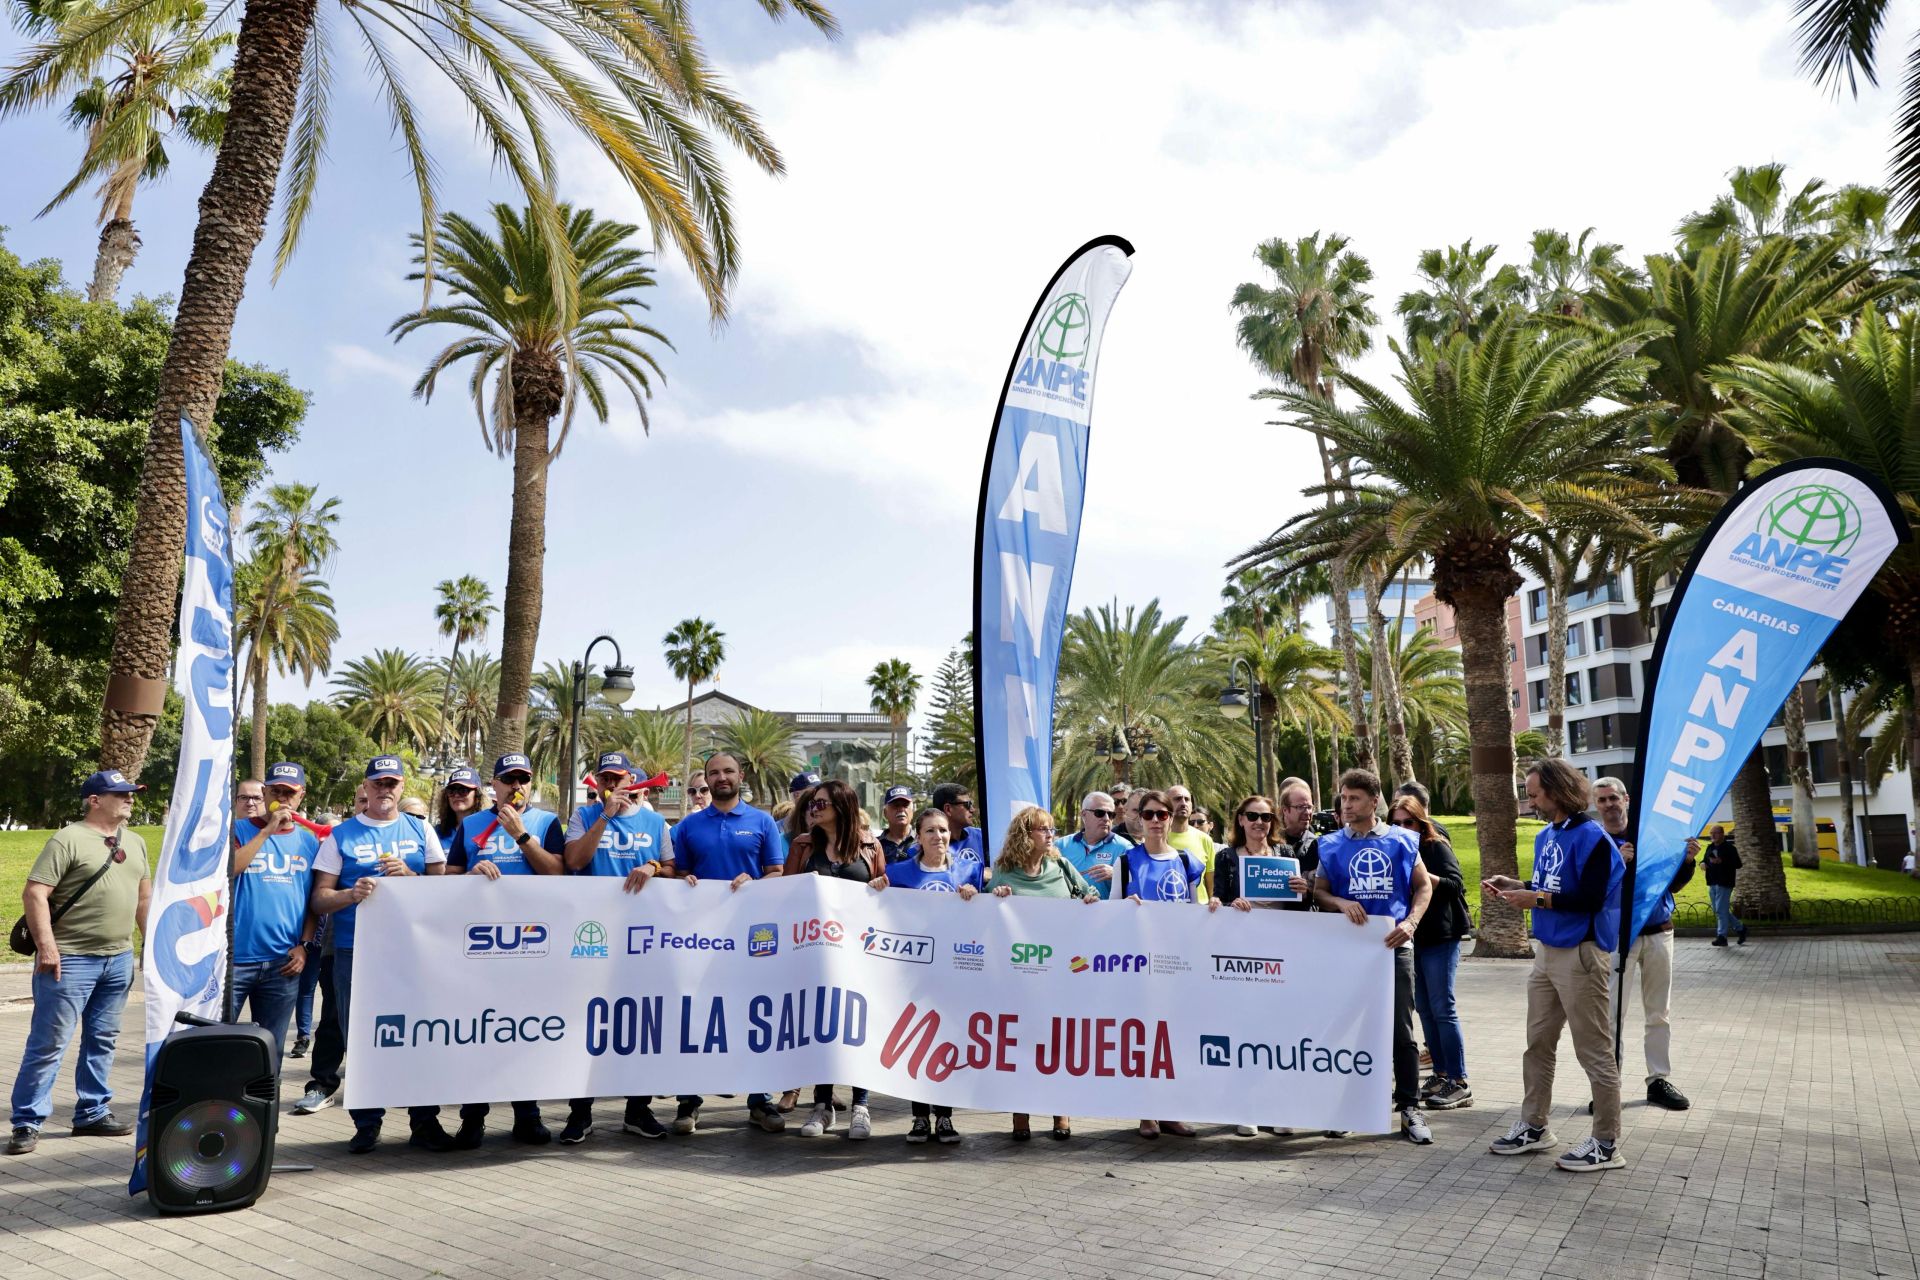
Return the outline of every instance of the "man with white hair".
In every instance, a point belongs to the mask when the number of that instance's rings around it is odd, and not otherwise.
[[[1087,794],[1081,808],[1081,829],[1075,834],[1055,843],[1056,850],[1096,888],[1102,898],[1109,897],[1115,866],[1120,855],[1133,847],[1133,842],[1115,831],[1117,805],[1112,795],[1098,790]]]
[[[1644,1019],[1643,1043],[1646,1065],[1647,1100],[1651,1104],[1674,1112],[1690,1109],[1690,1100],[1670,1083],[1670,1014],[1675,896],[1694,876],[1698,848],[1696,841],[1688,840],[1686,854],[1630,950],[1626,973],[1630,980],[1637,969]],[[1603,827],[1615,840],[1627,865],[1635,859],[1634,845],[1626,838],[1630,797],[1623,780],[1609,776],[1596,780],[1593,799]],[[1629,993],[1616,969],[1613,996],[1617,1009]]]

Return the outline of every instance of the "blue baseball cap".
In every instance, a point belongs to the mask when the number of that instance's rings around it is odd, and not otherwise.
[[[307,784],[307,777],[303,767],[297,763],[284,762],[270,765],[266,781],[268,785],[283,784],[304,788]]]
[[[628,756],[619,751],[610,751],[600,754],[595,773],[621,772],[631,775],[636,771]]]
[[[448,786],[460,785],[478,788],[481,780],[478,770],[469,766],[463,766],[454,769],[450,772],[447,782]]]
[[[913,797],[912,789],[904,785],[898,785],[889,789],[885,794],[884,803],[888,805],[901,800],[906,800],[910,801]]]
[[[396,756],[377,756],[368,763],[365,774],[367,779],[395,777],[404,778],[405,772],[403,762]]]
[[[531,777],[532,769],[529,757],[522,753],[513,752],[502,755],[495,760],[493,768],[493,777],[499,778],[508,773],[517,771],[526,773]]]
[[[112,769],[95,772],[82,783],[81,794],[82,798],[102,794],[129,794],[145,790],[144,786],[128,780],[121,771]]]
[[[822,779],[819,773],[813,772],[804,772],[795,776],[790,783],[789,789],[790,794],[799,792],[820,785]]]

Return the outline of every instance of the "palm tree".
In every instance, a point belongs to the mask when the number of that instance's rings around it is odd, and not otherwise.
[[[687,261],[716,321],[722,319],[740,255],[728,188],[712,135],[718,134],[771,174],[785,167],[751,110],[715,75],[684,3],[490,0],[360,0],[328,9],[365,49],[367,70],[400,138],[417,193],[427,257],[436,258],[439,185],[410,71],[428,65],[468,107],[487,148],[528,202],[545,241],[564,243],[564,223],[553,193],[561,161],[554,128],[577,130],[609,162],[645,208],[653,233]],[[158,383],[139,485],[136,524],[118,606],[101,736],[100,764],[138,775],[159,713],[148,692],[168,669],[186,517],[181,418],[209,431],[247,273],[277,197],[284,213],[276,267],[289,262],[313,203],[314,184],[329,147],[329,110],[337,93],[331,37],[318,0],[243,0],[226,125],[207,186]],[[121,41],[151,7],[117,2],[77,17],[19,57],[0,84],[0,115],[32,105],[36,87],[61,67]],[[546,295],[558,298],[569,328],[579,309],[565,254],[553,254]],[[835,19],[817,0],[759,0],[772,17],[793,13],[831,34]],[[508,660],[502,688],[525,688]]]
[[[617,381],[629,393],[645,425],[650,370],[658,376],[659,365],[640,339],[670,345],[658,331],[636,320],[655,279],[644,251],[628,243],[637,227],[596,219],[590,210],[557,206],[562,229],[551,237],[534,208],[521,212],[499,203],[493,207],[495,234],[456,213],[440,219],[443,258],[438,277],[453,300],[398,319],[390,328],[397,340],[428,326],[453,325],[461,334],[433,356],[414,388],[415,396],[429,401],[442,372],[470,358],[475,362],[467,384],[486,445],[501,457],[513,457],[514,472],[502,633],[500,701],[487,746],[489,756],[520,749],[542,611],[548,469],[563,449],[577,401],[583,397],[603,424],[610,413],[605,379]],[[420,270],[408,278],[425,278],[432,248],[422,236],[414,236]],[[566,282],[562,291],[551,285],[557,271]],[[554,418],[561,418],[557,440],[551,436]]]
[[[1273,276],[1273,284],[1244,283],[1236,288],[1230,304],[1239,315],[1236,338],[1262,372],[1302,392],[1332,402],[1334,387],[1330,378],[1344,362],[1362,355],[1371,347],[1370,327],[1378,322],[1363,287],[1373,276],[1367,260],[1349,251],[1346,236],[1315,232],[1292,243],[1275,237],[1262,243],[1254,256]],[[1342,654],[1352,715],[1356,763],[1371,765],[1374,745],[1367,731],[1356,636],[1353,630],[1348,564],[1341,558],[1331,562],[1328,589],[1334,608],[1333,639]],[[1325,438],[1316,437],[1325,484],[1331,488],[1346,466]],[[1288,394],[1283,391],[1261,391],[1255,398]]]
[[[1579,319],[1586,314],[1587,300],[1598,287],[1603,273],[1618,274],[1632,270],[1622,256],[1621,245],[1605,242],[1588,243],[1596,230],[1590,227],[1581,232],[1577,241],[1560,231],[1549,229],[1536,230],[1531,240],[1531,258],[1522,275],[1523,291],[1528,306],[1538,315]]]
[[[455,672],[460,668],[460,651],[463,644],[483,639],[492,616],[497,610],[491,602],[490,588],[485,582],[470,574],[438,582],[436,589],[440,598],[434,612],[440,635],[453,639],[453,651],[446,665],[441,711],[443,749],[450,751],[453,726],[451,714]]]
[[[1776,162],[1749,167],[1740,165],[1729,173],[1729,191],[1717,197],[1708,209],[1685,216],[1674,230],[1682,249],[1697,251],[1717,243],[1730,233],[1753,242],[1777,236],[1796,240],[1804,248],[1825,233],[1830,214],[1830,196],[1822,194],[1825,183],[1815,178],[1790,195],[1784,176],[1786,165]]]
[[[1460,245],[1422,251],[1417,262],[1417,272],[1428,288],[1405,292],[1395,306],[1411,343],[1425,340],[1441,342],[1459,333],[1477,339],[1500,312],[1523,296],[1524,281],[1519,269],[1509,265],[1487,272],[1498,245],[1486,245],[1476,249],[1470,239]]]
[[[598,749],[618,749],[626,752],[647,775],[671,772],[672,757],[682,748],[682,726],[669,711],[637,709],[632,711],[618,711],[605,716],[595,725],[596,733],[593,741]]]
[[[456,756],[469,760],[477,758],[496,706],[499,677],[499,662],[489,654],[470,651],[444,663],[443,681],[451,691],[451,698],[442,715],[453,738]]]
[[[572,705],[574,682],[568,666],[550,661],[531,677],[528,709],[523,749],[533,763],[536,779],[557,778],[564,787],[565,776],[576,763],[569,759]],[[587,698],[582,710],[581,735],[585,741],[595,741],[602,730],[601,718],[614,710],[600,697],[605,677],[590,672],[587,679]]]
[[[231,34],[211,32],[202,0],[176,0],[122,25],[111,43],[78,45],[48,66],[31,86],[21,86],[18,95],[0,90],[0,113],[69,98],[65,114],[70,124],[87,132],[86,150],[77,172],[40,212],[46,215],[90,181],[99,179],[101,233],[87,299],[97,303],[111,303],[141,244],[131,216],[138,185],[162,178],[171,162],[165,145],[171,136],[208,150],[217,149],[225,122],[229,74],[214,67],[234,42]],[[13,0],[17,27],[38,38],[56,37],[64,26],[96,20],[102,9],[86,0]]]
[[[347,720],[386,750],[406,746],[418,750],[432,738],[435,721],[433,700],[436,681],[433,667],[426,660],[399,649],[380,649],[367,657],[349,661],[334,681],[337,691],[333,699]]]
[[[305,571],[324,571],[339,546],[334,530],[340,519],[338,497],[319,502],[316,486],[290,483],[271,486],[257,503],[255,514],[243,531],[256,550],[277,558],[277,571],[290,576]]]
[[[314,676],[329,671],[332,645],[339,637],[333,602],[323,579],[311,572],[288,578],[270,549],[243,561],[235,573],[235,645],[246,644],[248,655],[243,674],[252,691],[250,761],[253,776],[264,779],[266,770],[269,668],[283,674],[297,671],[310,686]]]
[[[1648,463],[1629,440],[1648,410],[1641,407],[1594,413],[1593,401],[1621,398],[1641,373],[1632,353],[1654,330],[1646,326],[1605,337],[1542,331],[1514,312],[1495,318],[1480,343],[1458,334],[1443,346],[1398,352],[1399,384],[1410,404],[1347,372],[1336,376],[1361,401],[1358,411],[1344,411],[1319,396],[1278,394],[1311,430],[1353,455],[1359,474],[1352,482],[1327,487],[1334,505],[1297,516],[1233,562],[1279,572],[1340,557],[1385,560],[1390,570],[1418,557],[1433,564],[1434,594],[1457,611],[1462,647],[1471,747],[1473,797],[1484,867],[1491,874],[1514,874],[1516,817],[1505,604],[1521,581],[1514,569],[1514,544],[1543,527],[1592,528],[1625,537],[1652,537],[1635,510],[1662,515],[1662,489],[1636,480]],[[1525,929],[1518,911],[1488,904],[1477,954],[1525,955]]]
[[[901,744],[906,724],[916,702],[922,680],[905,660],[894,658],[877,663],[866,682],[872,694],[871,705],[873,711],[889,716],[895,747],[894,754],[896,764],[905,751]],[[897,779],[902,775],[897,771],[893,776]]]
[[[1241,627],[1208,642],[1209,656],[1215,663],[1229,666],[1235,657],[1247,661],[1260,688],[1260,717],[1275,731],[1269,734],[1268,749],[1272,755],[1270,777],[1280,777],[1277,729],[1288,722],[1302,728],[1308,739],[1308,781],[1315,797],[1322,796],[1315,740],[1320,732],[1345,730],[1347,718],[1339,705],[1338,694],[1330,676],[1337,660],[1336,654],[1300,632],[1271,629],[1263,634],[1250,627]]]
[[[693,720],[693,696],[696,685],[713,679],[726,656],[724,634],[707,621],[696,617],[683,620],[663,637],[666,661],[675,677],[686,682],[688,692],[685,710],[685,737],[682,780],[691,776]]]
[[[791,721],[773,712],[750,709],[721,724],[720,747],[737,758],[748,787],[761,804],[766,805],[785,795],[787,782],[801,764],[794,747],[795,731]]]
[[[1397,633],[1403,630],[1403,622],[1389,628],[1382,609],[1382,570],[1378,564],[1370,562],[1362,566],[1363,593],[1368,617],[1372,677],[1367,687],[1380,723],[1370,727],[1370,735],[1376,741],[1385,733],[1394,782],[1415,781],[1405,714],[1397,681],[1397,673],[1389,657],[1389,631]]]

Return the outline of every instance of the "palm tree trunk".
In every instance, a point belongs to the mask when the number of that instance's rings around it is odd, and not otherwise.
[[[1732,792],[1736,842],[1741,858],[1733,904],[1736,913],[1746,918],[1787,919],[1790,915],[1790,904],[1773,816],[1770,784],[1765,766],[1764,747],[1757,746],[1737,773]]]
[[[221,389],[234,321],[250,263],[269,216],[298,91],[303,55],[318,0],[248,0],[240,23],[228,119],[212,175],[199,201],[199,214],[142,463],[135,530],[116,614],[108,687],[103,704],[99,764],[138,777],[164,701],[164,678],[170,658],[187,512],[184,467],[178,423],[183,413],[205,434]]]
[[[1911,794],[1915,804],[1915,812],[1920,814],[1920,648],[1915,648],[1909,658],[1909,678],[1911,691],[1906,719],[1907,740],[1906,748]],[[1920,879],[1920,858],[1916,858],[1915,869],[1911,874]]]
[[[451,755],[453,731],[450,716],[452,685],[461,645],[461,634],[457,627],[454,634],[454,643],[443,687],[443,698],[441,710],[441,727],[440,740],[443,753]],[[450,759],[442,761],[443,766],[451,764]]]
[[[1783,718],[1792,795],[1793,864],[1796,868],[1818,870],[1820,863],[1814,807],[1814,799],[1805,729],[1805,710],[1801,687],[1797,683],[1786,699]]]
[[[1852,865],[1866,863],[1857,853],[1858,844],[1854,830],[1854,798],[1852,761],[1855,739],[1842,687],[1830,680],[1829,689],[1833,704],[1833,717],[1836,729],[1836,773],[1841,806],[1838,835],[1840,859],[1843,864]]]
[[[1548,610],[1547,643],[1548,669],[1546,696],[1547,726],[1547,757],[1559,758],[1566,753],[1565,719],[1567,690],[1566,671],[1568,619],[1567,593],[1568,569],[1550,547],[1547,553],[1550,571],[1546,583]]]
[[[99,239],[92,278],[88,290],[88,301],[95,303],[115,303],[123,276],[136,257],[142,242],[131,220],[116,217],[103,227]]]
[[[1471,786],[1483,875],[1518,876],[1512,716],[1507,680],[1508,648],[1504,595],[1491,589],[1456,590],[1453,602],[1459,626],[1468,718]],[[1483,902],[1475,956],[1524,957],[1531,954],[1522,913],[1500,900]]]
[[[1370,625],[1371,650],[1377,687],[1374,694],[1380,703],[1388,744],[1395,785],[1414,780],[1414,772],[1397,669],[1392,659],[1385,618],[1381,606],[1381,582],[1377,569],[1367,565],[1363,571],[1363,582]]]
[[[267,678],[267,655],[263,654],[259,641],[256,637],[251,651],[252,711],[250,758],[253,777],[264,782],[266,775],[268,697]]]
[[[681,782],[683,798],[682,803],[682,816],[687,812],[686,790],[691,774],[692,738],[692,704],[694,688],[694,681],[689,677],[687,701],[685,712],[685,749]]]
[[[1370,725],[1365,683],[1361,677],[1357,638],[1354,632],[1350,597],[1350,584],[1345,560],[1335,561],[1331,571],[1335,638],[1342,654],[1352,725],[1352,758],[1354,767],[1371,770],[1375,767],[1374,747]]]
[[[536,353],[515,353],[514,394],[516,409],[514,472],[508,572],[503,600],[500,688],[486,753],[489,758],[524,750],[533,665],[543,606],[545,529],[551,412],[543,412],[560,397],[547,398],[547,387],[535,385],[545,373],[558,380],[558,368],[537,369]]]
[[[1310,718],[1303,720],[1302,725],[1307,740],[1307,781],[1315,804],[1321,795],[1319,761],[1317,755],[1317,746],[1313,723]],[[1276,755],[1276,777],[1278,760]],[[1276,782],[1276,794],[1278,789]]]

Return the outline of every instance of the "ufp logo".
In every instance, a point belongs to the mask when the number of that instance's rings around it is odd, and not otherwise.
[[[404,1015],[377,1015],[375,1021],[375,1047],[404,1047],[406,1040],[406,1019]]]
[[[1858,505],[1844,492],[1829,485],[1814,483],[1790,488],[1767,503],[1757,519],[1755,530],[1737,545],[1732,556],[1764,567],[1770,566],[1792,576],[1837,586],[1864,526]]]
[[[549,952],[549,929],[544,923],[477,923],[468,925],[465,955],[469,958],[519,958],[543,956]]]
[[[1050,945],[1027,943],[1012,943],[1010,951],[1011,961],[1014,965],[1037,968],[1045,967],[1054,950]]]
[[[586,921],[579,925],[575,932],[571,958],[609,958],[606,930],[598,921]]]
[[[769,922],[750,926],[747,943],[747,952],[750,957],[764,957],[778,954],[778,930],[774,923]]]
[[[1203,1066],[1218,1067],[1231,1067],[1233,1063],[1233,1051],[1230,1037],[1215,1035],[1201,1035],[1200,1040],[1201,1061]]]
[[[860,937],[863,951],[868,954],[910,963],[931,964],[934,939],[930,936],[888,932],[869,926]]]

